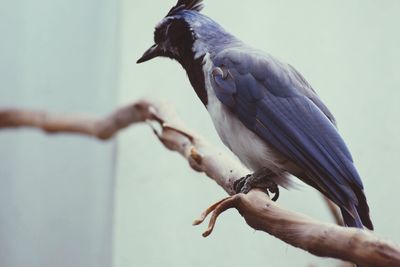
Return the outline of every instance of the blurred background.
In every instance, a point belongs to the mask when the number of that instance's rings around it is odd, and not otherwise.
[[[334,260],[317,258],[247,226],[236,211],[225,212],[211,237],[205,239],[200,235],[206,226],[195,228],[190,224],[207,206],[226,195],[213,181],[198,173],[193,172],[180,156],[163,149],[147,125],[125,129],[113,141],[101,142],[86,137],[66,135],[48,136],[36,130],[1,130],[0,136],[0,267],[58,267],[200,266],[337,266]],[[400,138],[400,63],[399,0],[310,1],[255,0],[238,2],[206,0],[204,12],[244,41],[294,65],[310,82],[337,118],[340,130],[352,152],[364,182],[377,234],[400,243],[400,215],[398,211],[397,194],[400,183],[396,168],[399,164]],[[206,111],[195,95],[183,70],[178,64],[167,59],[158,59],[142,65],[134,63],[152,43],[154,27],[176,1],[98,0],[24,0],[10,1],[0,0],[0,107],[20,107],[40,109],[61,113],[79,112],[101,116],[144,95],[170,101],[187,124],[217,146],[223,148]],[[305,185],[296,190],[283,191],[279,201],[281,205],[324,221],[333,221],[319,194]]]

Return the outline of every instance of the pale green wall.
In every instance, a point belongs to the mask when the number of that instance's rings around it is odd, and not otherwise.
[[[400,15],[400,4],[399,0],[317,1],[280,1],[252,0],[248,1],[208,0],[204,11],[240,38],[256,47],[261,48],[296,66],[317,90],[336,116],[342,133],[353,153],[356,163],[363,178],[372,211],[371,215],[376,227],[376,233],[400,243],[400,218],[397,198],[400,179],[396,169],[399,165],[400,137],[399,115],[400,111]],[[313,263],[328,267],[331,261],[323,261],[291,247],[269,236],[250,229],[236,212],[230,211],[222,216],[213,235],[205,240],[200,236],[205,227],[193,228],[190,223],[206,206],[224,196],[224,192],[203,175],[193,172],[179,156],[164,149],[156,140],[147,126],[138,126],[128,130],[119,137],[119,148],[117,197],[115,222],[114,267],[145,266],[304,266]],[[166,59],[159,59],[143,65],[136,65],[135,61],[152,42],[153,27],[167,12],[175,1],[145,1],[123,0],[122,10],[121,73],[119,103],[126,103],[146,95],[168,100],[174,104],[184,120],[215,144],[221,145],[207,114],[191,88],[184,72],[178,64]],[[279,203],[291,209],[300,211],[325,221],[331,220],[318,195],[305,186],[297,191],[283,191]]]

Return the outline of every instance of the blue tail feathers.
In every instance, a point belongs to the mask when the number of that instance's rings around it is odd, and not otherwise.
[[[364,226],[372,231],[374,228],[372,222],[369,215],[369,209],[363,190],[355,190],[358,199],[358,203],[356,206],[353,202],[351,205],[350,203],[346,210],[343,206],[340,209],[342,214],[343,220],[346,226],[359,228],[363,229]]]

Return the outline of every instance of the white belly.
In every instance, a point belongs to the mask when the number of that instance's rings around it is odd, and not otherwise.
[[[268,145],[249,129],[240,121],[236,117],[231,111],[218,100],[211,85],[210,78],[211,68],[213,67],[210,62],[206,60],[204,67],[206,82],[206,87],[208,99],[207,109],[212,119],[214,125],[223,143],[238,157],[242,163],[252,171],[256,171],[264,167],[266,167],[281,177],[276,182],[286,187],[291,184],[287,179],[286,171],[283,166],[287,162],[280,153]]]
[[[246,127],[218,100],[213,92],[208,92],[208,103],[207,108],[216,129],[222,141],[248,168],[254,171],[264,167],[267,167],[276,172],[281,172],[281,168],[277,162],[281,160],[277,154],[270,148],[255,134]]]

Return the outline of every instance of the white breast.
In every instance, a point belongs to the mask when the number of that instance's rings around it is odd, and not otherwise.
[[[205,58],[204,70],[206,82],[205,83],[207,92],[208,100],[207,108],[216,129],[222,141],[240,160],[248,168],[253,171],[266,167],[280,176],[280,180],[275,181],[285,187],[290,186],[291,182],[287,178],[288,175],[284,175],[285,170],[284,165],[287,161],[283,157],[283,156],[274,149],[269,146],[254,133],[250,130],[240,121],[236,117],[231,111],[218,100],[212,87],[210,79],[213,66],[207,55]]]

